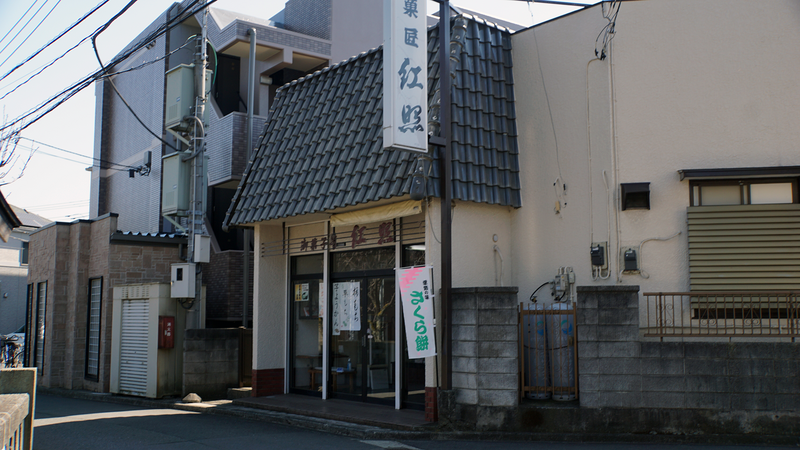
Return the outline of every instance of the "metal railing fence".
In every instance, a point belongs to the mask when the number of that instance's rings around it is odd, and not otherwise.
[[[644,336],[649,337],[794,337],[800,336],[800,292],[687,292],[643,293],[645,301]]]

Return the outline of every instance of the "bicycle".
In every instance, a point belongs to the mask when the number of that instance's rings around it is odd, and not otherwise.
[[[2,341],[0,345],[0,367],[1,369],[22,367],[22,345],[19,343],[20,337],[14,334],[6,336],[2,336]]]

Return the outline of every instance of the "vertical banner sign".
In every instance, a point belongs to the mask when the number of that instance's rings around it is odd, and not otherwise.
[[[423,153],[428,151],[427,131],[428,123],[427,46],[426,0],[384,0],[383,95],[383,145],[385,149],[395,149]]]
[[[430,279],[430,266],[417,267],[398,269],[397,274],[397,282],[400,288],[406,334],[408,342],[409,359],[421,358],[436,355],[435,335],[433,323],[434,315],[434,306],[431,294],[433,289]]]

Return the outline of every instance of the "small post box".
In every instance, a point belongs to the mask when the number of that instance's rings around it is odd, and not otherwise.
[[[159,325],[158,348],[161,349],[170,349],[174,347],[175,317],[173,316],[159,316]]]

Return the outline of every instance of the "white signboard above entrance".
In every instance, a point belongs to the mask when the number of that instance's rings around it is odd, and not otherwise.
[[[430,278],[430,267],[426,266],[397,269],[397,282],[400,289],[408,348],[409,359],[421,358],[436,355],[436,348],[434,328],[434,306],[432,294],[433,288]]]
[[[427,55],[426,0],[384,0],[384,12],[383,85],[383,115],[384,119],[383,145],[385,149],[395,149],[416,152],[427,153],[427,118],[428,114]]]

